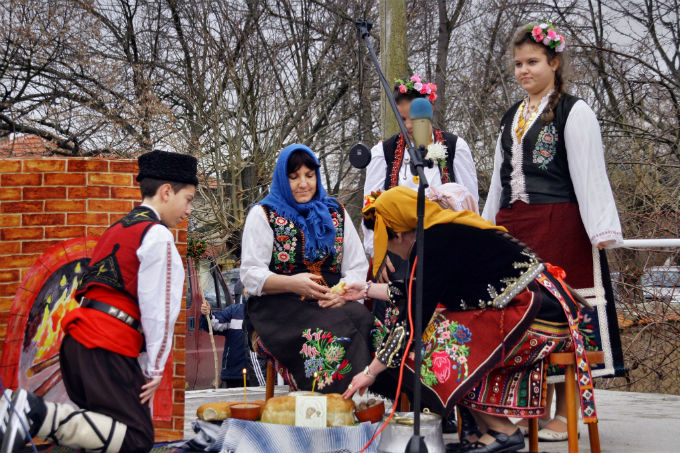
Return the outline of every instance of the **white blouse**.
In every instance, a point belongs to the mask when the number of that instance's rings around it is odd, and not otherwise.
[[[454,160],[454,174],[456,182],[466,188],[474,198],[475,202],[479,202],[477,174],[471,151],[465,140],[458,136],[456,143],[456,150]],[[371,160],[367,168],[364,186],[364,197],[372,192],[384,189],[387,166],[384,155],[383,144],[380,142],[371,149]],[[398,185],[418,190],[418,184],[414,182],[410,166],[410,156],[406,150],[399,172]],[[437,187],[442,184],[440,170],[435,166],[431,168],[425,168],[425,174],[430,187]],[[365,227],[362,221],[363,241],[367,253],[373,257],[373,231]]]
[[[242,239],[240,275],[243,284],[249,294],[258,296],[263,295],[262,289],[265,282],[270,275],[275,274],[269,268],[274,242],[274,235],[264,209],[261,205],[255,205],[250,209],[245,222]],[[368,264],[358,233],[345,209],[343,252],[341,267],[341,280],[346,282],[365,281],[368,270]]]
[[[566,121],[564,135],[569,170],[577,199],[581,218],[591,242],[595,246],[600,242],[612,240],[616,244],[621,244],[623,239],[621,226],[612,191],[607,175],[599,123],[593,110],[582,100],[578,100],[572,108]],[[488,197],[481,216],[494,223],[496,215],[500,208],[502,189],[500,177],[500,168],[503,162],[501,143],[500,133],[496,145],[494,165]],[[528,196],[524,190],[524,176],[522,172],[522,162],[521,141],[517,147],[520,152],[513,152],[513,169],[511,173],[512,200],[528,200]],[[541,109],[547,101],[547,96],[538,108]]]
[[[161,377],[169,354],[172,349],[175,322],[180,312],[184,285],[185,274],[183,262],[175,245],[173,235],[167,227],[157,224],[149,229],[136,253],[140,263],[138,274],[138,297],[141,316],[141,322],[146,344],[146,353],[140,354],[139,361],[144,375],[149,378]],[[151,206],[144,204],[146,206],[158,214]]]

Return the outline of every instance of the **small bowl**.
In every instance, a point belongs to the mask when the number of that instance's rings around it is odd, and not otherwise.
[[[355,412],[356,418],[361,422],[371,421],[371,423],[375,423],[381,420],[385,412],[384,402],[381,401],[376,404],[365,409]]]
[[[239,403],[231,406],[231,412],[232,418],[253,421],[257,420],[260,416],[261,407],[259,404],[249,403]]]

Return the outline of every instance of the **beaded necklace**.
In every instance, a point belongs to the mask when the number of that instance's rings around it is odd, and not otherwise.
[[[531,109],[526,109],[528,102],[528,98],[522,102],[519,108],[519,116],[515,133],[519,141],[521,141],[530,124],[533,122],[538,113],[538,106]]]

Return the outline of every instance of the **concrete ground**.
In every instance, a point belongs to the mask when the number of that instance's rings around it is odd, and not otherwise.
[[[680,396],[657,394],[649,394],[602,390],[597,389],[595,394],[599,420],[599,431],[602,453],[680,453]],[[204,403],[216,401],[237,401],[243,398],[242,389],[228,389],[187,391],[185,398],[185,438],[190,438],[193,434],[190,423],[196,418],[196,409]],[[539,442],[540,452],[559,453],[568,453],[567,442]],[[580,431],[579,452],[590,452],[588,430],[585,424],[580,423]],[[248,400],[264,399],[264,387],[248,387]],[[285,386],[276,386],[276,394],[286,394],[289,389]],[[457,442],[457,435],[446,434],[444,442]]]

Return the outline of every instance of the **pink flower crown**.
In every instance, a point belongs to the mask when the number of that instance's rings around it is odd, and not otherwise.
[[[538,43],[542,44],[552,49],[558,53],[564,51],[566,44],[564,37],[557,33],[551,22],[541,22],[537,24],[530,24],[526,26],[526,30],[531,33],[532,38]]]
[[[437,98],[437,93],[436,95],[437,87],[435,83],[424,83],[418,74],[413,74],[407,82],[400,79],[395,79],[395,82],[398,83],[398,88],[401,94],[405,94],[411,92],[424,95],[428,95],[428,100],[433,103]]]

